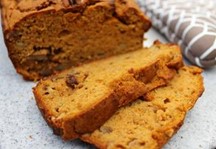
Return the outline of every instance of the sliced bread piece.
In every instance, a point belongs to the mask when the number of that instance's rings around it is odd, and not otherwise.
[[[91,132],[100,126],[116,112],[118,108],[129,103],[145,93],[159,86],[166,84],[167,80],[172,79],[175,74],[177,69],[182,66],[182,58],[179,47],[175,45],[161,44],[157,42],[155,45],[148,49],[141,49],[137,51],[97,61],[68,70],[40,81],[34,89],[34,93],[37,104],[48,124],[53,128],[55,133],[60,135],[66,140],[75,138],[84,133]]]
[[[101,127],[90,134],[86,134],[81,137],[81,139],[88,142],[93,144],[99,148],[104,149],[158,149],[162,147],[176,132],[180,128],[183,123],[185,116],[186,112],[193,107],[198,98],[204,90],[203,81],[201,74],[201,69],[194,67],[184,67],[179,70],[176,76],[171,80],[167,86],[158,88],[146,94],[144,101],[139,99],[131,104],[121,108]]]

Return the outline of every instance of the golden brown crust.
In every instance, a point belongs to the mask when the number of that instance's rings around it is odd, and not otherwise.
[[[119,18],[125,22],[127,24],[132,24],[136,22],[140,22],[140,24],[138,24],[138,26],[142,26],[145,30],[146,31],[150,28],[151,24],[151,22],[146,22],[147,19],[148,21],[148,18],[142,14],[144,13],[136,10],[139,10],[139,8],[136,2],[133,0],[127,1],[129,0],[114,0],[115,8],[116,13],[118,18]],[[141,22],[145,21],[146,23],[144,24],[142,23]]]
[[[56,75],[52,76],[47,79],[41,80],[34,90],[34,94],[36,99],[37,104],[50,126],[60,134],[66,140],[77,138],[82,134],[87,132],[91,132],[100,126],[120,107],[128,104],[128,103],[141,96],[145,93],[157,87],[165,85],[175,75],[177,67],[173,66],[170,68],[166,66],[178,59],[180,64],[175,63],[175,65],[181,67],[182,59],[179,49],[175,46],[171,47],[165,45],[161,45],[161,50],[154,47],[150,50],[144,50],[133,52],[119,56],[113,57],[98,61],[72,69],[70,69]],[[67,77],[71,72],[77,80],[78,84],[72,89],[65,83]],[[73,98],[81,95],[82,94],[88,94],[83,97],[89,98],[85,103],[81,104],[83,99]],[[139,61],[145,54],[153,56],[149,59]],[[89,81],[91,84],[89,90],[82,91]],[[67,113],[79,110],[80,107],[83,110],[81,110],[73,116]],[[96,98],[97,100],[90,98],[96,96],[100,92],[102,93],[101,98]],[[70,100],[74,101],[74,104],[70,104]],[[89,77],[85,77],[87,72]],[[174,57],[172,56],[177,54],[178,56]],[[109,75],[113,73],[113,70],[115,75]],[[86,108],[82,107],[87,104]],[[97,88],[93,87],[97,85]]]
[[[28,1],[2,0],[1,2],[2,22],[5,40],[9,53],[9,55],[18,73],[22,74],[26,80],[37,80],[43,77],[79,64],[106,57],[113,55],[124,53],[138,49],[142,47],[143,37],[143,33],[147,31],[150,28],[151,24],[148,18],[146,18],[133,1],[126,5],[122,5],[117,1],[113,2],[108,0],[100,0],[76,1],[76,3],[68,6],[68,2],[64,0],[56,0],[52,1],[48,0]],[[125,13],[120,13],[121,9]]]
[[[84,111],[78,115],[72,118],[67,119],[62,122],[57,122],[52,121],[52,116],[48,109],[41,107],[46,107],[43,102],[43,97],[41,97],[41,93],[38,93],[36,88],[41,87],[40,84],[33,90],[39,108],[46,120],[53,129],[55,134],[62,135],[64,140],[70,140],[78,137],[82,134],[89,132],[91,132],[100,126],[113,115],[119,107],[126,105],[144,93],[157,87],[165,85],[167,81],[171,79],[174,75],[174,70],[164,69],[161,64],[155,63],[146,69],[135,73],[134,76],[137,79],[127,82],[128,78],[122,80],[118,80],[118,82],[113,82],[114,86],[110,85],[115,89],[113,93],[110,96],[99,103]],[[153,73],[149,71],[154,69],[155,66],[158,70]],[[150,75],[152,78],[146,79],[145,75]],[[103,114],[100,113],[103,111]],[[133,90],[136,89],[136,91]]]
[[[33,88],[33,92],[37,102],[37,105],[42,115],[46,121],[53,130],[54,134],[63,136],[64,141],[65,140],[71,140],[71,139],[79,137],[80,135],[81,134],[92,131],[100,126],[118,109],[119,105],[118,101],[111,95],[106,99],[104,100],[94,107],[92,107],[87,113],[86,111],[78,115],[72,119],[65,120],[63,123],[63,126],[59,126],[51,120],[52,114],[50,114],[49,109],[46,109],[42,102],[43,98],[40,93],[38,93],[36,88]],[[103,114],[100,113],[103,111]],[[62,127],[64,128],[59,128]]]
[[[89,133],[81,136],[81,139],[92,144],[101,149],[115,149],[119,148],[130,149],[136,148],[137,149],[159,149],[163,147],[168,141],[179,129],[182,125],[184,121],[186,113],[192,108],[199,97],[200,97],[204,90],[203,79],[201,75],[202,70],[196,67],[188,66],[184,66],[179,70],[173,79],[169,82],[167,86],[161,87],[147,93],[144,100],[138,100],[127,106],[119,109],[110,119],[99,128],[92,133]]]
[[[157,147],[156,148],[160,149],[170,140],[173,135],[175,135],[182,125],[183,125],[185,116],[186,114],[184,111],[176,121],[172,121],[172,123],[164,127],[160,127],[162,128],[157,130],[158,131],[153,132],[152,137],[157,143]]]
[[[71,138],[79,137],[81,133],[82,134],[87,132],[91,132],[94,130],[99,127],[108,119],[114,114],[117,108],[118,110],[119,104],[118,99],[117,99],[112,95],[111,94],[108,98],[102,101],[97,105],[91,109],[87,112],[86,111],[77,116],[73,119],[69,119],[64,122],[63,127],[64,140],[71,140]],[[70,130],[72,130],[76,133],[71,133],[67,131]],[[103,115],[102,113],[103,111]]]

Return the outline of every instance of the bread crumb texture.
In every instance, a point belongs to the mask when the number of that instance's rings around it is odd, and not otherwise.
[[[201,74],[202,70],[196,67],[183,66],[177,73],[173,79],[166,86],[158,88],[147,93],[144,97],[139,99],[131,104],[121,108],[103,125],[92,133],[86,134],[81,137],[83,140],[93,144],[102,149],[158,149],[162,147],[177,131],[182,125],[187,111],[192,108],[197,100],[201,95],[204,90],[203,81]]]
[[[143,34],[150,28],[151,24],[138,7],[134,0],[126,1],[128,0],[81,0],[39,0],[35,1],[29,0],[1,0],[1,10],[5,42],[8,49],[9,55],[18,73],[22,74],[26,80],[37,80],[41,78],[82,63],[86,63],[90,61],[136,50],[142,47],[143,39]]]
[[[34,89],[34,93],[36,100],[38,106],[48,123],[54,130],[54,132],[60,135],[67,140],[76,138],[84,133],[91,132],[100,126],[115,113],[118,108],[127,104],[153,89],[166,84],[172,79],[176,72],[182,65],[182,57],[178,46],[155,43],[155,45],[148,49],[142,49],[129,53],[111,57],[106,59],[100,60],[70,69],[42,80],[38,84]]]

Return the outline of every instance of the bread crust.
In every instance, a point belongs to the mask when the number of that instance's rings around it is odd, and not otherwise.
[[[41,97],[41,93],[38,93],[37,87],[41,88],[39,83],[36,88],[33,89],[34,95],[38,106],[43,116],[48,123],[53,129],[55,134],[61,135],[64,140],[70,140],[76,138],[85,133],[91,132],[98,128],[116,112],[119,107],[126,105],[145,93],[153,89],[166,84],[168,80],[172,79],[175,74],[175,69],[171,69],[163,68],[152,73],[148,70],[153,70],[156,65],[161,65],[156,63],[146,69],[135,73],[134,78],[136,75],[136,80],[131,80],[131,78],[127,78],[122,80],[118,80],[120,85],[120,86],[116,85],[111,88],[116,88],[108,97],[95,105],[92,105],[91,109],[86,110],[72,118],[69,118],[63,121],[58,121],[52,120],[52,115],[48,109],[44,108],[45,106],[43,102],[43,97]],[[127,82],[124,85],[124,81],[126,81],[129,79],[129,86],[128,86]],[[152,77],[146,79],[147,75]],[[157,67],[163,67],[159,66]],[[133,90],[136,89],[136,91]]]
[[[187,113],[195,104],[198,99],[204,91],[203,77],[201,75],[202,69],[192,66],[184,66],[178,70],[175,76],[167,85],[153,90],[149,92],[145,95],[143,99],[136,101],[132,104],[120,109],[105,123],[99,128],[92,133],[88,133],[81,136],[82,140],[92,144],[101,149],[114,149],[120,147],[127,149],[137,148],[138,149],[158,149],[162,148],[179,129],[183,125],[185,117]],[[129,116],[134,112],[134,116]],[[120,127],[121,125],[125,125],[124,127]],[[192,80],[187,80],[190,78]],[[137,129],[139,132],[138,134]]]
[[[9,56],[18,73],[22,74],[25,80],[36,80],[67,68],[91,61],[97,59],[99,59],[113,55],[119,54],[138,49],[142,47],[143,35],[151,26],[149,19],[139,10],[136,4],[133,0],[131,2],[125,1],[123,5],[119,1],[99,0],[94,0],[78,1],[74,4],[68,5],[69,0],[63,1],[38,0],[37,2],[30,2],[11,0],[13,1],[1,0],[2,23],[5,42],[8,49]]]
[[[155,47],[167,48],[171,48],[170,53],[168,51],[166,57],[165,55],[153,61],[145,66],[139,68],[133,69],[133,67],[129,69],[120,77],[118,79],[114,77],[109,83],[109,92],[104,95],[102,99],[98,100],[101,102],[95,102],[88,107],[89,108],[84,109],[74,116],[69,116],[71,115],[64,116],[64,113],[57,116],[52,112],[53,108],[48,106],[54,101],[48,103],[44,93],[43,89],[51,83],[57,87],[50,85],[49,89],[50,88],[57,88],[60,83],[51,81],[56,79],[56,78],[60,77],[61,82],[65,82],[66,78],[65,77],[70,71],[70,69],[53,76],[46,78],[48,79],[41,80],[37,86],[33,90],[37,104],[43,116],[48,123],[54,130],[55,133],[62,136],[63,139],[68,140],[76,138],[85,133],[91,132],[100,126],[107,120],[116,112],[118,108],[126,105],[141,96],[145,93],[151,90],[160,86],[166,85],[174,76],[179,68],[182,67],[182,58],[180,53],[180,49],[176,46],[168,46],[157,43]],[[94,67],[98,64],[102,64],[102,61],[95,61],[95,62],[75,68],[75,70],[84,68],[81,70],[89,68]],[[59,92],[60,92],[67,88],[67,83],[61,83],[63,85],[59,88]],[[58,93],[60,97],[62,94],[73,94],[73,91],[62,92],[64,93]],[[110,64],[112,57],[102,60]],[[122,59],[124,57],[126,58],[133,53],[132,52],[121,56]],[[54,98],[59,99],[61,102],[61,97]],[[122,65],[126,63],[121,61]],[[104,80],[101,80],[102,85],[103,84]],[[136,52],[138,56],[139,51],[136,51]],[[99,70],[98,74],[98,75],[103,72],[100,72]],[[100,68],[105,71],[105,68]],[[117,56],[116,56],[115,58],[121,58]],[[105,76],[107,74],[102,74]],[[76,75],[73,77],[77,77]]]

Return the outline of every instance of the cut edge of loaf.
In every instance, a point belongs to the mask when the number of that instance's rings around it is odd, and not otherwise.
[[[44,118],[47,122],[53,129],[56,134],[61,135],[63,139],[68,140],[76,138],[83,134],[87,132],[91,132],[103,124],[107,119],[111,117],[118,108],[125,105],[141,96],[145,93],[157,87],[165,85],[170,79],[172,79],[176,72],[176,70],[182,67],[182,58],[179,47],[175,45],[167,44],[161,44],[156,41],[154,47],[163,50],[163,48],[169,48],[169,54],[165,55],[154,62],[157,62],[152,64],[150,63],[148,67],[142,68],[136,71],[128,70],[128,74],[125,74],[126,77],[114,82],[112,88],[115,88],[108,98],[103,100],[99,103],[76,116],[71,118],[71,117],[63,121],[59,120],[55,120],[52,113],[43,100],[43,95],[39,89],[43,88],[43,79],[33,90],[37,104]],[[100,60],[93,62],[94,64],[111,59],[113,58],[111,57],[104,60]],[[44,81],[51,80],[55,75],[44,79]],[[149,76],[149,72],[155,71],[153,76]],[[101,115],[101,111],[103,111],[104,115]],[[129,79],[130,85],[127,85]],[[118,82],[122,84],[118,86]],[[90,63],[86,65],[92,65]],[[62,73],[66,72],[67,74],[67,70]],[[128,56],[130,53],[127,53]],[[115,56],[116,58],[119,56]]]
[[[118,110],[115,115],[108,120],[105,124],[98,129],[91,133],[83,135],[79,138],[84,141],[92,144],[101,149],[107,149],[118,148],[131,149],[135,148],[139,149],[159,149],[163,147],[180,128],[183,125],[185,117],[187,113],[195,104],[204,91],[204,86],[202,74],[202,69],[192,66],[184,66],[179,70],[174,78],[167,85],[153,90],[149,92],[145,95],[143,99],[139,99],[131,104],[124,107]],[[157,124],[149,124],[148,122],[150,115],[144,113],[151,108],[154,108],[152,113],[156,113],[151,117],[155,116],[159,120],[155,123],[162,123],[158,127]],[[128,125],[130,126],[130,122],[134,124],[137,123],[138,130],[141,127],[145,128],[143,132],[139,132],[144,137],[136,136],[137,132],[132,128],[127,128],[123,126]],[[130,111],[134,111],[134,116],[129,119],[124,121],[124,116],[127,117]],[[185,82],[186,85],[191,86],[191,88],[187,89],[187,86],[180,87],[176,84],[181,82]],[[139,110],[137,115],[135,111],[135,108],[143,109],[143,114]],[[115,136],[107,137],[114,132],[115,130]],[[192,80],[179,80],[182,79],[187,79],[191,77]],[[176,94],[177,97],[173,98],[172,93]],[[113,141],[116,136],[116,140],[121,139],[117,142]],[[119,128],[112,125],[121,125]],[[139,115],[144,118],[138,119]],[[129,132],[133,135],[126,134],[126,132]],[[170,94],[161,96],[163,94],[168,94],[170,90]],[[178,96],[183,98],[178,100]],[[166,120],[169,122],[163,124]],[[147,138],[144,138],[146,133]],[[150,127],[157,127],[154,129]],[[174,105],[168,105],[174,103]],[[168,114],[165,114],[167,110]],[[129,136],[131,138],[125,138]]]
[[[48,76],[59,71],[66,69],[72,66],[76,66],[82,63],[86,63],[98,59],[128,52],[141,48],[143,44],[143,35],[151,26],[150,20],[143,14],[134,1],[115,0],[114,2],[107,0],[93,1],[95,0],[84,1],[75,5],[69,5],[67,6],[59,2],[49,4],[48,2],[27,9],[24,1],[20,2],[23,5],[15,4],[18,2],[8,2],[8,0],[1,0],[2,10],[2,19],[5,43],[8,49],[8,53],[11,60],[18,73],[22,75],[27,80],[38,80],[43,77]],[[15,10],[20,7],[24,7],[23,10]]]

